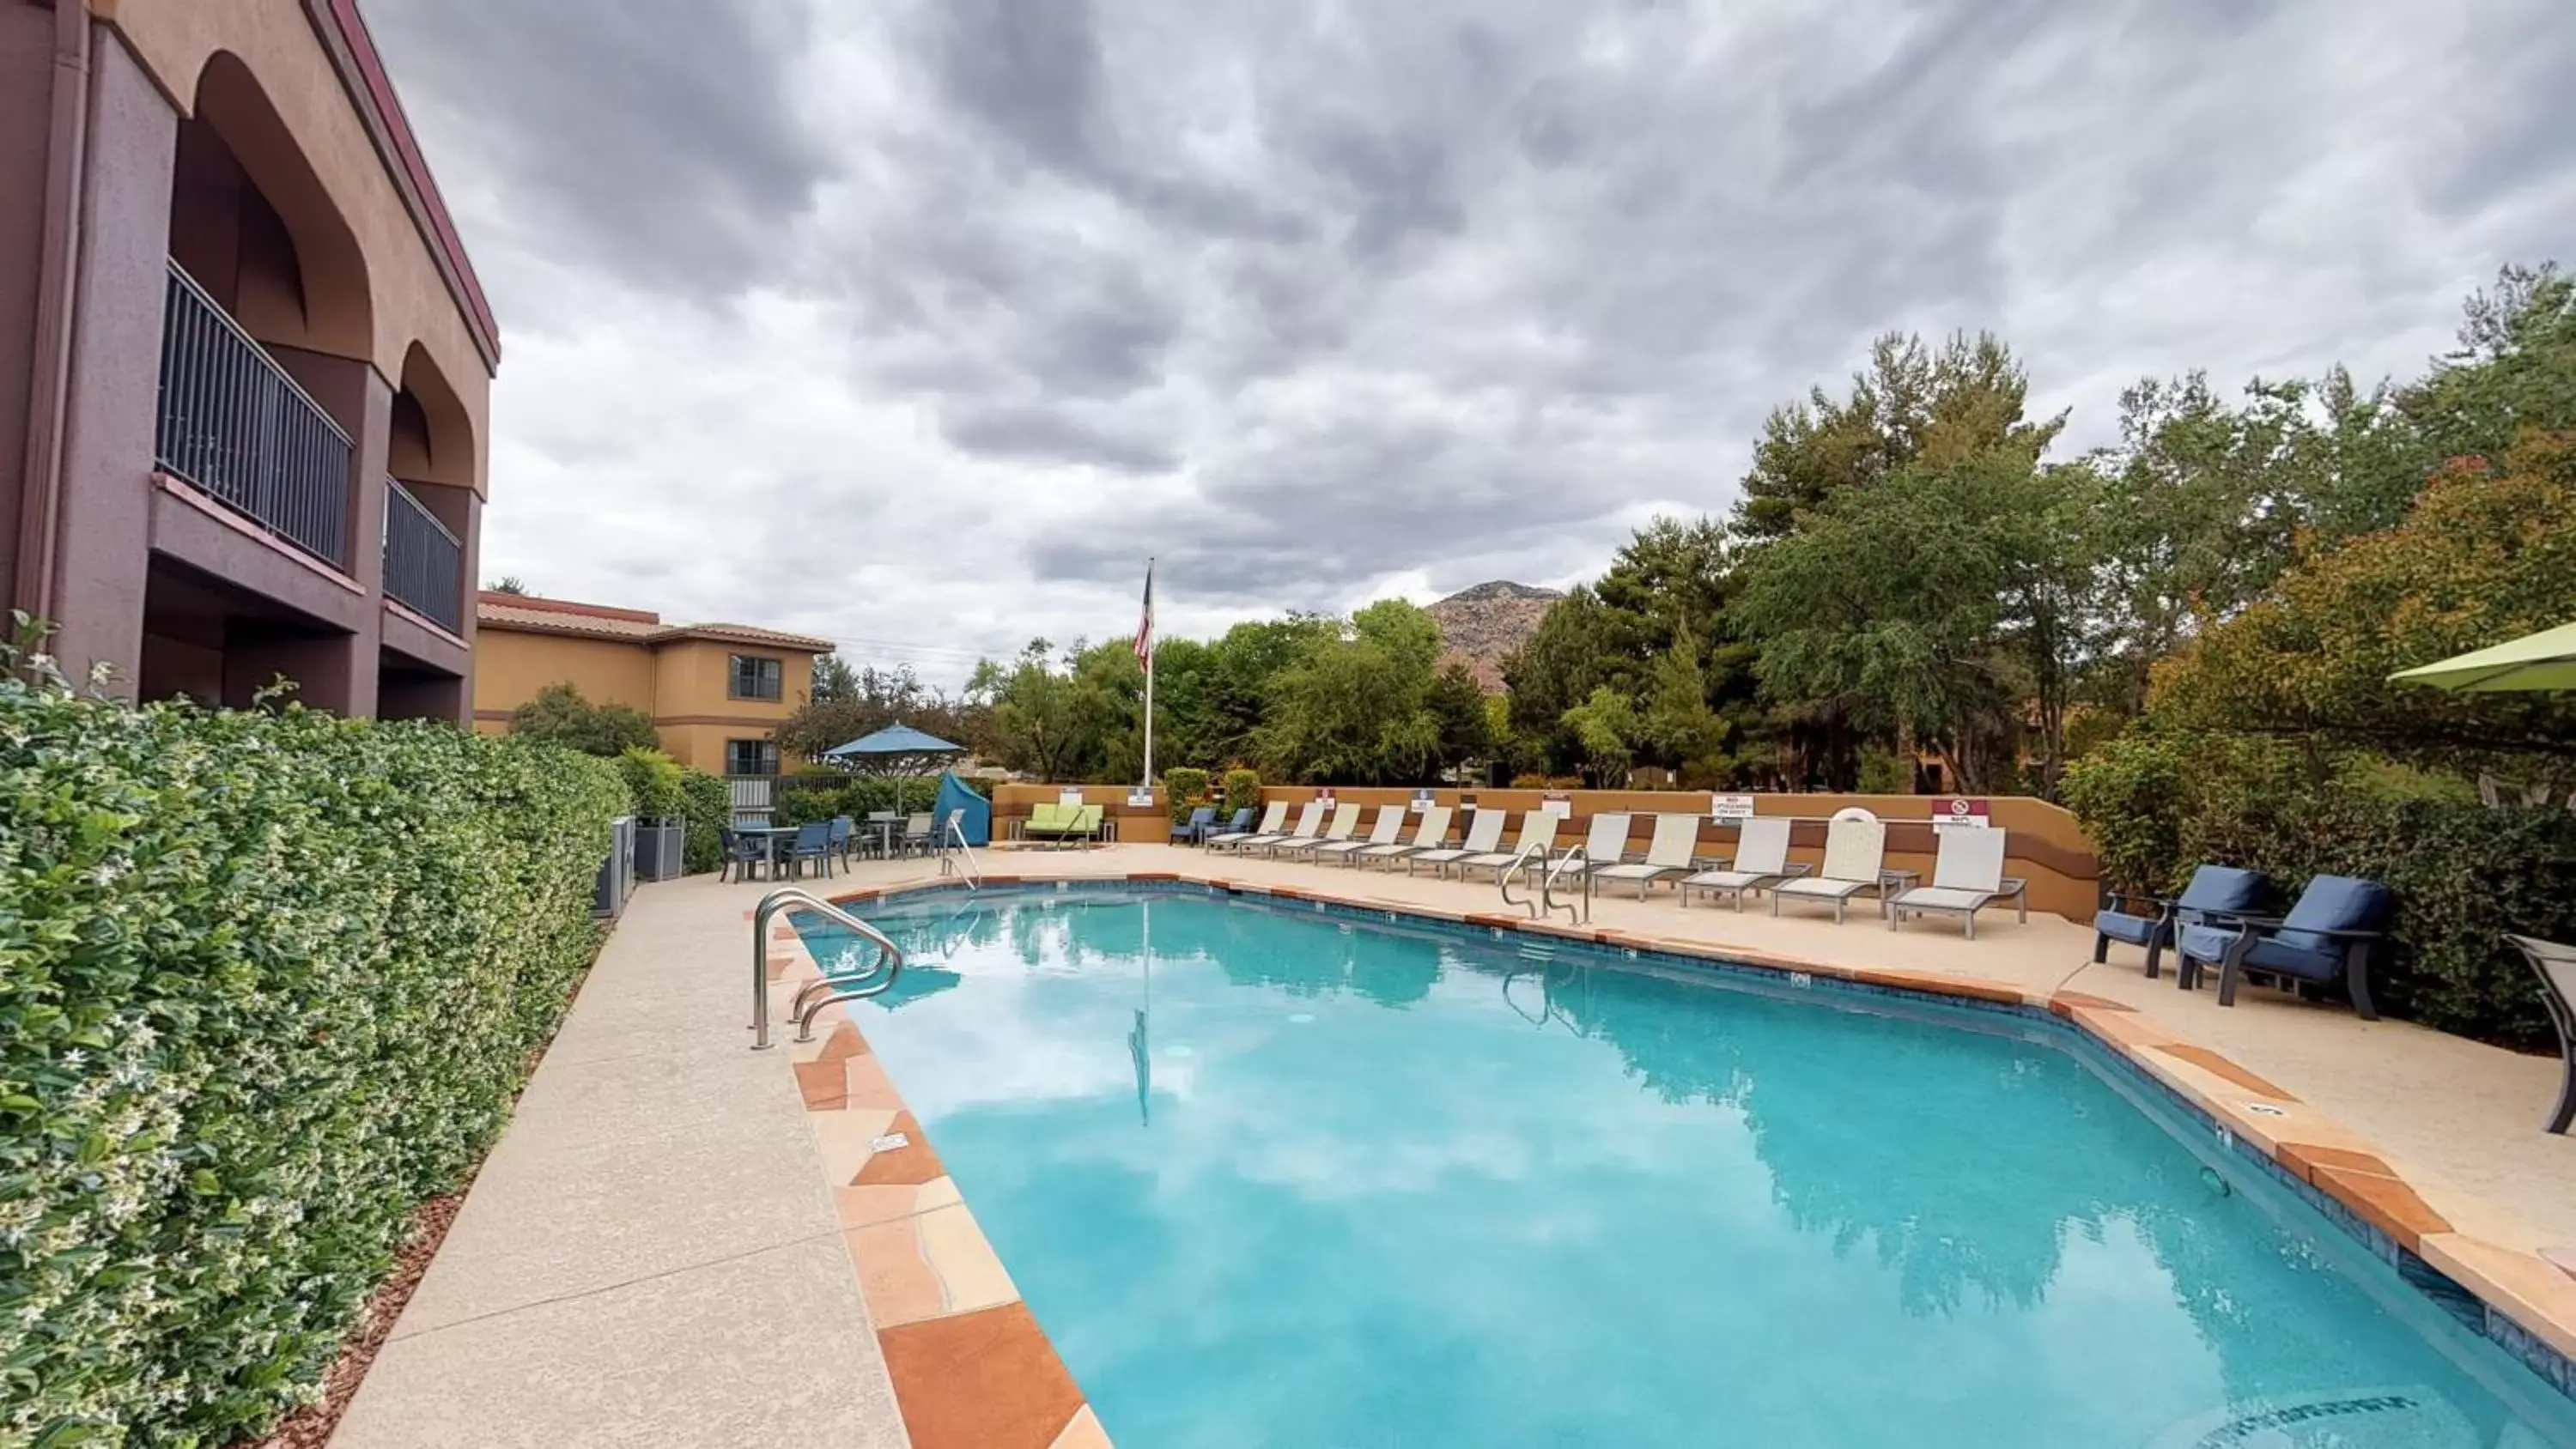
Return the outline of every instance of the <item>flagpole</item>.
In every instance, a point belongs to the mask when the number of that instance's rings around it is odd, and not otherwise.
[[[1154,692],[1153,641],[1149,632],[1143,662],[1145,677],[1143,751],[1143,786],[1149,789],[1153,786],[1153,708]],[[1151,581],[1154,559],[1148,558],[1148,626],[1150,630],[1150,605]]]

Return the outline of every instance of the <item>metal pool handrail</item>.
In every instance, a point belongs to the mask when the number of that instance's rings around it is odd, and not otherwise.
[[[1542,918],[1558,909],[1566,910],[1570,922],[1578,919],[1575,905],[1569,902],[1561,905],[1552,899],[1552,885],[1567,862],[1582,855],[1584,849],[1579,845],[1568,848],[1563,858],[1550,863],[1548,845],[1541,841],[1532,841],[1521,849],[1510,864],[1498,873],[1498,886],[1505,904],[1526,909],[1534,919]],[[1535,899],[1514,899],[1509,888],[1510,877],[1516,873],[1537,875],[1538,893]],[[1581,877],[1586,886],[1580,920],[1588,922],[1590,874],[1587,868]]]
[[[891,987],[906,961],[903,950],[869,923],[797,887],[782,887],[766,894],[754,912],[753,1050],[766,1050],[771,1047],[768,1005],[769,975],[767,969],[770,919],[781,912],[808,909],[875,943],[883,979],[879,980],[877,968],[858,974],[827,974],[800,992],[794,1005],[801,1040],[810,1040],[811,1016],[825,1005],[876,995]],[[808,1006],[807,999],[815,985],[835,993]]]
[[[1581,909],[1579,919],[1572,903],[1560,907],[1567,910],[1570,922],[1588,924],[1594,882],[1587,847],[1579,844],[1567,849],[1547,870],[1541,877],[1542,914],[1559,908],[1553,899],[1552,889],[1559,877],[1568,867],[1581,862],[1577,877],[1581,888],[1579,898]]]
[[[961,818],[964,811],[960,808],[950,810],[945,821],[945,838],[942,842],[940,854],[941,874],[946,876],[954,872],[962,876],[970,892],[980,890],[980,870],[976,863],[971,846],[963,836]],[[960,858],[956,863],[952,863],[951,841],[956,857]]]

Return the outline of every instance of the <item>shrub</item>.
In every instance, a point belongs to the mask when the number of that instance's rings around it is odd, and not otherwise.
[[[773,818],[779,825],[796,825],[846,814],[857,820],[876,811],[925,812],[934,808],[939,782],[938,777],[823,777],[789,777],[778,782],[773,799]]]
[[[1168,770],[1163,778],[1166,801],[1172,822],[1177,824],[1185,820],[1193,807],[1211,803],[1209,794],[1210,776],[1207,770],[1185,767]]]
[[[313,711],[204,712],[179,704],[135,708],[0,682],[0,921],[7,922],[0,1005],[0,1442],[220,1444],[260,1432],[317,1384],[423,1200],[455,1187],[488,1147],[599,939],[589,913],[593,882],[625,792],[612,766],[555,747],[431,725],[345,720]]]
[[[683,771],[677,762],[659,750],[629,746],[617,758],[617,766],[628,791],[630,811],[641,817],[667,817],[684,814]]]
[[[545,685],[534,698],[518,707],[512,714],[510,731],[604,758],[615,758],[628,748],[657,749],[658,736],[647,713],[627,705],[590,703],[569,681]]]
[[[1228,770],[1223,777],[1223,807],[1229,815],[1247,808],[1258,809],[1261,803],[1262,779],[1256,770],[1238,768]]]
[[[2544,1046],[2551,1039],[2534,978],[2502,936],[2507,930],[2552,939],[2576,939],[2576,814],[2563,810],[2496,810],[2373,760],[2316,766],[2295,746],[2269,739],[2170,734],[2142,728],[2101,746],[2069,769],[2066,797],[2091,836],[2106,879],[2124,888],[2170,893],[2204,860],[2262,869],[2292,893],[2319,872],[2358,876],[2390,886],[2398,905],[2391,941],[2373,966],[2372,995],[2383,1011],[2453,1032],[2518,1046]]]
[[[692,874],[718,869],[722,863],[721,831],[730,825],[732,814],[730,789],[725,779],[702,770],[684,769],[680,783],[685,831],[684,870]]]

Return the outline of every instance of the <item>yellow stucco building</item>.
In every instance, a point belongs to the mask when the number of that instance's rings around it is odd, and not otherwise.
[[[480,732],[506,732],[513,711],[551,683],[570,682],[591,702],[623,704],[650,714],[665,751],[683,764],[723,775],[774,775],[781,767],[770,733],[809,697],[815,656],[833,650],[827,640],[732,624],[665,625],[655,613],[483,590],[478,597],[474,672],[474,720]]]

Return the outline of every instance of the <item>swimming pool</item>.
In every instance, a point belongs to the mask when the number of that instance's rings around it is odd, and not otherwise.
[[[2537,1445],[2576,1442],[2570,1405],[2250,1164],[2218,1150],[2124,1068],[2045,1021],[1833,989],[1796,990],[1608,954],[1187,893],[1072,891],[919,898],[872,912],[916,958],[896,988],[857,1016],[1031,1308],[1120,1445]],[[807,940],[826,959],[840,943],[817,926]]]

